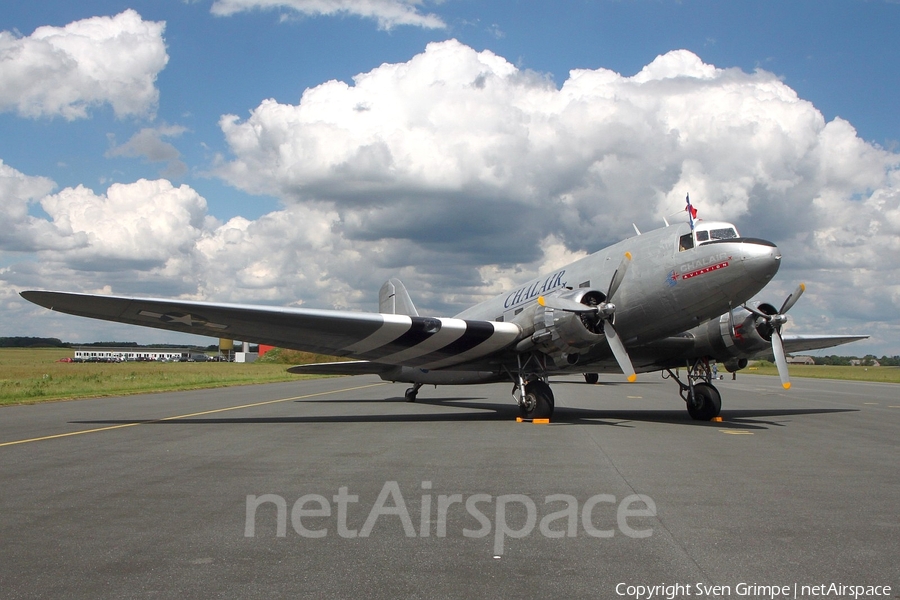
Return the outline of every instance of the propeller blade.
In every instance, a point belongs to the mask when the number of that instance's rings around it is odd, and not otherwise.
[[[612,277],[606,298],[606,302],[612,302],[612,299],[624,279],[631,261],[632,260],[632,256],[630,252],[626,252],[621,263]]]
[[[629,382],[634,382],[636,379],[636,374],[626,350],[613,325],[607,320],[603,320],[603,327],[604,334],[618,364]]]
[[[598,313],[597,307],[583,304],[567,298],[539,296],[537,300],[538,304],[545,307],[575,313]]]
[[[788,368],[780,332],[775,331],[772,336],[772,347],[778,372],[784,389],[789,389],[791,385],[789,378]]]
[[[783,314],[787,312],[794,305],[805,290],[805,284],[800,283],[797,289],[790,295],[786,299],[779,312],[779,314]]]

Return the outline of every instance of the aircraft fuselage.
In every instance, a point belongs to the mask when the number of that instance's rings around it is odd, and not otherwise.
[[[528,333],[538,297],[575,293],[579,290],[596,290],[604,294],[627,251],[632,257],[631,264],[615,296],[615,327],[626,346],[637,346],[644,342],[683,332],[750,299],[770,281],[780,266],[781,254],[772,242],[748,238],[713,239],[698,243],[688,224],[676,224],[622,241],[550,273],[538,277],[510,291],[479,304],[457,315],[460,319],[479,319],[517,323]],[[610,355],[604,343],[586,349],[580,363]],[[708,223],[704,227],[733,227],[727,224]]]

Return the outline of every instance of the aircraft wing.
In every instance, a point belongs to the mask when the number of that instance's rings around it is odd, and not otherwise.
[[[79,316],[221,338],[234,339],[286,348],[377,362],[383,365],[401,365],[429,369],[450,367],[486,357],[511,345],[522,336],[520,328],[513,323],[387,314],[245,305],[109,296],[46,291],[25,291],[20,294],[27,300],[53,310]]]
[[[286,370],[291,373],[301,375],[352,375],[375,374],[380,375],[392,371],[398,370],[400,367],[367,361],[341,361],[337,362],[315,363],[292,366]]]
[[[811,350],[822,349],[844,344],[868,338],[869,335],[782,335],[784,350],[789,353],[792,353]]]

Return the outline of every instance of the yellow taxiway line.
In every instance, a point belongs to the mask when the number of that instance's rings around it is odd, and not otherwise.
[[[194,417],[236,410],[251,408],[265,405],[298,400],[379,386],[386,383],[376,383],[324,392],[241,405],[162,418],[158,419],[139,421],[104,427],[70,432],[0,443],[1,447],[62,438],[148,424]]]

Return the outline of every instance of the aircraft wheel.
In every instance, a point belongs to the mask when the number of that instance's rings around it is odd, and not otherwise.
[[[688,398],[687,403],[687,409],[690,415],[694,420],[703,421],[708,421],[719,415],[721,408],[721,397],[717,389],[710,384],[702,383],[694,385],[694,399]]]
[[[417,398],[417,392],[418,390],[414,387],[407,389],[405,393],[405,398],[407,402],[415,402]]]
[[[594,384],[598,383],[599,379],[599,373],[583,373],[586,383],[590,384]]]
[[[551,418],[555,404],[554,398],[549,385],[541,380],[536,380],[526,385],[524,397],[520,408],[521,416],[526,419],[545,418]]]

